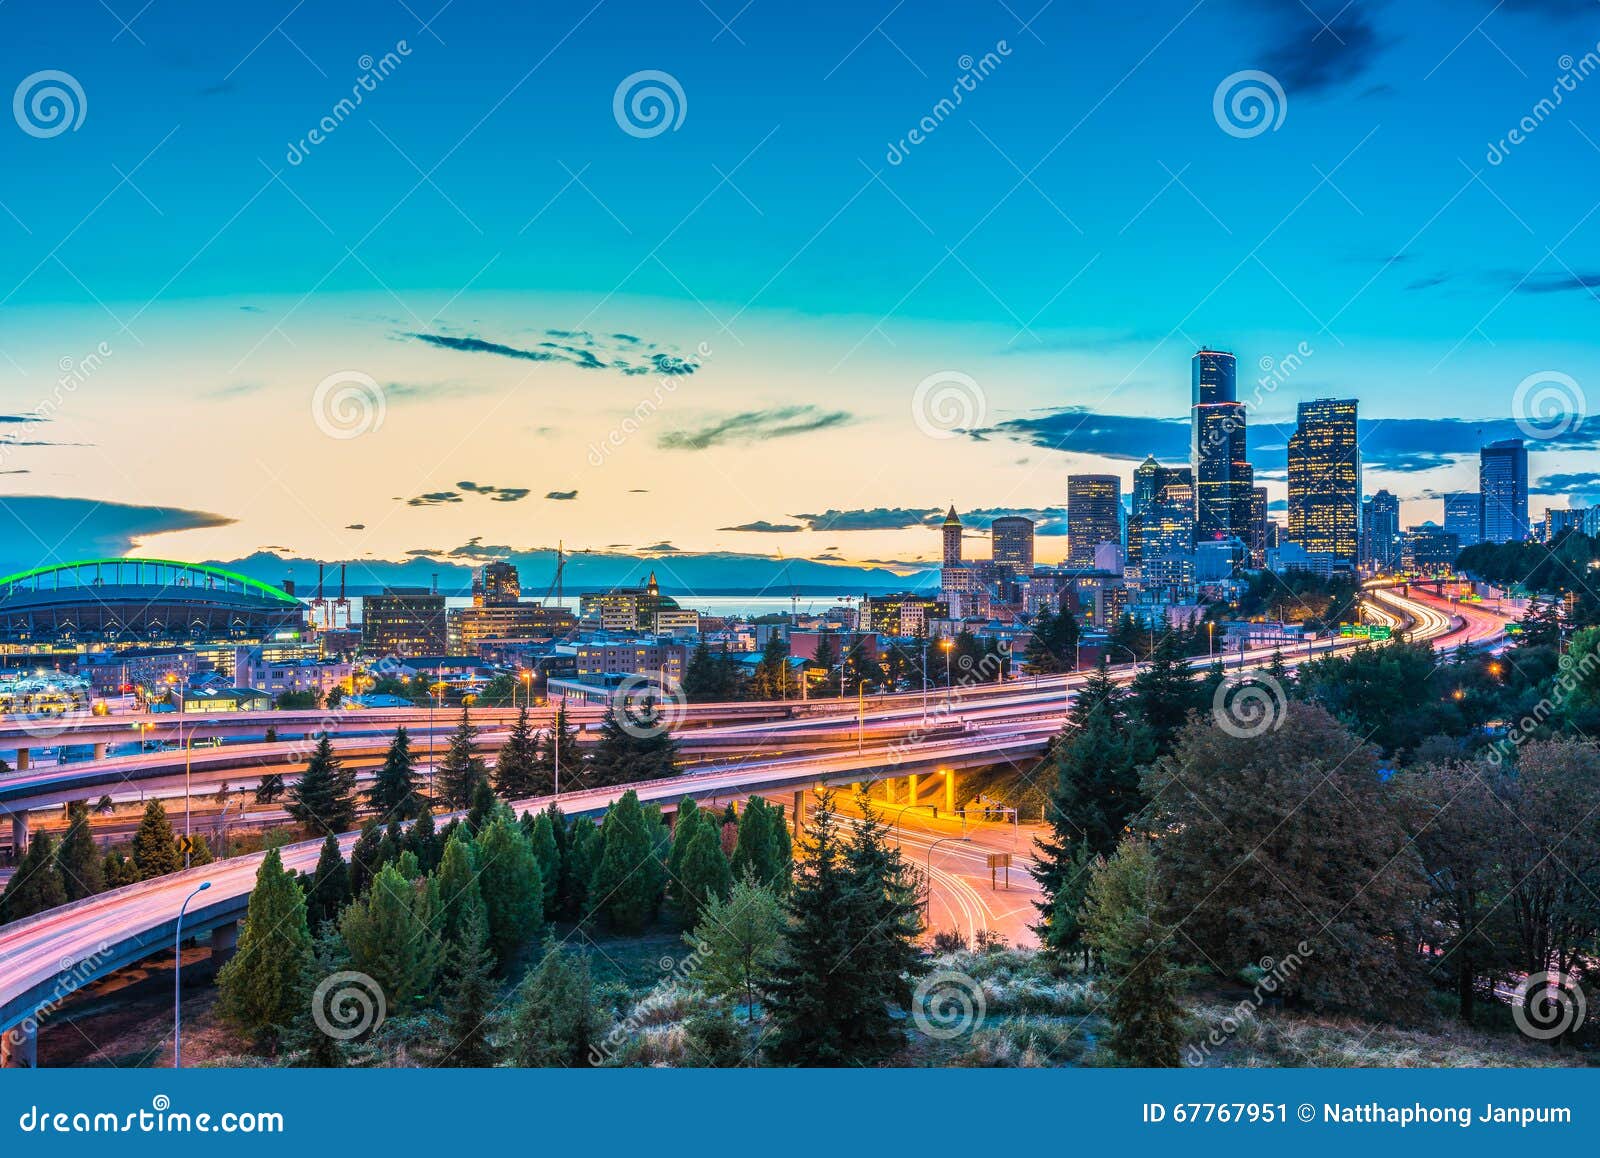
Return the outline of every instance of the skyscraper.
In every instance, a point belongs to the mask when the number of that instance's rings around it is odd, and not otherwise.
[[[1354,566],[1358,557],[1361,511],[1361,468],[1357,429],[1357,401],[1353,399],[1323,399],[1300,403],[1298,427],[1288,442],[1288,538],[1310,554],[1330,556],[1333,563]]]
[[[1149,455],[1134,471],[1131,495],[1131,514],[1137,517],[1146,514],[1155,501],[1163,480],[1163,473],[1168,469],[1160,465],[1153,455]]]
[[[514,564],[506,561],[495,561],[484,565],[473,575],[472,594],[473,605],[478,607],[514,604],[520,600],[520,582],[518,570]]]
[[[1033,572],[1035,523],[1031,519],[1020,516],[1006,516],[994,519],[991,528],[992,558],[994,563],[1009,570],[1018,579],[1027,578]]]
[[[1248,566],[1254,569],[1262,569],[1265,565],[1265,555],[1268,544],[1268,493],[1265,487],[1252,487],[1249,524],[1250,536],[1246,541],[1249,551]]]
[[[1096,548],[1103,542],[1121,543],[1121,478],[1113,475],[1073,475],[1068,478],[1067,508],[1068,530],[1068,550],[1067,563],[1070,567],[1088,569],[1094,566]]]
[[[1481,495],[1476,492],[1460,492],[1444,495],[1444,515],[1443,532],[1456,536],[1460,545],[1463,549],[1477,544],[1481,539]]]
[[[1399,567],[1402,560],[1403,542],[1400,524],[1400,506],[1398,498],[1385,489],[1380,489],[1364,503],[1361,536],[1363,561],[1379,572],[1389,572]]]
[[[962,524],[952,504],[942,526],[943,548],[943,566],[947,568],[962,566]]]
[[[1522,439],[1510,439],[1492,443],[1482,448],[1480,454],[1480,542],[1495,543],[1527,540],[1529,533],[1528,496],[1528,455]]]
[[[1232,353],[1201,348],[1192,358],[1191,464],[1194,483],[1196,541],[1213,541],[1237,537],[1248,543],[1253,474],[1246,458],[1246,410],[1236,397],[1236,360]]]
[[[1191,471],[1187,468],[1173,468],[1165,471],[1163,482],[1141,528],[1141,585],[1147,590],[1192,583],[1194,578],[1194,500]]]

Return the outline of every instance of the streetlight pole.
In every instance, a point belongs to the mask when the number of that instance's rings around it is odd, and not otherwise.
[[[862,754],[864,746],[864,688],[866,680],[859,680],[858,685],[858,743],[857,748],[858,756]]]
[[[175,937],[174,984],[174,1068],[181,1068],[181,949],[183,916],[190,901],[201,892],[209,889],[211,881],[204,881],[182,901],[177,919]]]

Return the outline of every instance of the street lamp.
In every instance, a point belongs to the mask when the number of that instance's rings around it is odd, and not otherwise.
[[[211,888],[211,881],[204,881],[183,901],[178,914],[175,937],[174,984],[174,1068],[181,1068],[181,949],[183,916],[188,904],[201,892]]]
[[[525,670],[521,673],[520,678],[524,688],[525,703],[531,710],[531,684],[533,676],[533,672]]]
[[[190,867],[192,852],[190,845],[191,826],[190,791],[191,759],[190,746],[185,740],[182,718],[186,709],[186,694],[189,675],[186,672],[182,678],[178,709],[180,718],[177,726],[179,743],[183,749],[185,758],[185,800],[184,819],[185,855],[184,868]],[[170,672],[166,678],[169,685],[181,682]]]
[[[951,661],[954,644],[953,640],[946,639],[941,641],[941,649],[945,652],[947,664],[947,681],[946,685],[947,689],[953,688],[953,683],[951,671]]]

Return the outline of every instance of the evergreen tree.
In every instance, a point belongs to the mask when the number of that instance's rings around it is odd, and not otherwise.
[[[350,955],[352,969],[367,974],[382,989],[390,1012],[414,1009],[428,998],[438,969],[440,957],[434,897],[437,893],[424,882],[409,882],[393,863],[381,868],[366,895],[347,906],[338,925]]]
[[[106,888],[102,857],[91,834],[88,806],[84,801],[71,802],[68,808],[68,828],[57,855],[57,861],[67,901],[74,901],[98,894]]]
[[[258,782],[255,792],[255,800],[258,804],[271,805],[277,802],[285,793],[285,783],[281,773],[267,773],[262,776]]]
[[[726,692],[724,672],[703,637],[695,647],[685,668],[682,689],[687,700],[692,703],[710,702],[725,699]]]
[[[782,904],[772,889],[748,878],[734,882],[726,899],[714,897],[707,902],[698,925],[685,939],[696,949],[695,979],[711,996],[744,1004],[748,1021],[757,1021],[758,1000],[779,959],[785,930],[785,917]]]
[[[826,690],[828,676],[839,663],[839,654],[831,633],[824,632],[819,635],[811,663],[823,673],[822,682]]]
[[[682,859],[677,885],[677,904],[687,927],[693,928],[697,925],[706,906],[712,901],[726,898],[733,883],[727,857],[722,851],[719,826],[708,820],[697,825]]]
[[[521,709],[515,722],[499,752],[494,769],[494,788],[499,795],[508,800],[519,800],[541,795],[547,791],[538,760],[538,745],[529,720],[529,712],[526,706]]]
[[[785,699],[795,692],[788,675],[788,665],[789,649],[787,643],[777,630],[772,630],[763,648],[761,658],[756,667],[751,686],[751,698],[759,700],[778,700]]]
[[[384,829],[382,838],[378,846],[374,869],[380,869],[385,865],[397,863],[405,850],[405,834],[398,821],[391,820]]]
[[[473,910],[484,910],[484,902],[479,884],[474,845],[459,831],[448,841],[437,875],[440,901],[439,934],[446,947],[455,947],[464,944],[463,931]],[[484,929],[487,936],[487,915],[484,911]]]
[[[204,834],[194,833],[190,839],[191,847],[189,854],[181,859],[185,861],[185,867],[197,867],[212,863],[215,859]]]
[[[763,797],[755,796],[750,798],[738,823],[736,846],[731,859],[731,871],[735,879],[751,878],[780,893],[786,888],[790,872],[790,841],[782,809],[771,805]]]
[[[329,735],[322,734],[304,773],[290,792],[286,811],[299,823],[312,832],[318,834],[341,833],[354,827],[356,818],[355,773],[345,767],[333,751]]]
[[[352,898],[358,898],[365,894],[382,865],[380,858],[382,831],[375,820],[370,820],[362,827],[360,835],[352,849],[349,864],[349,890]]]
[[[431,872],[438,867],[444,844],[437,831],[431,809],[423,800],[420,814],[405,834],[405,848],[416,856],[421,872]]]
[[[340,1040],[330,1035],[317,1022],[318,1011],[310,1000],[302,1004],[286,1042],[289,1047],[300,1051],[296,1064],[309,1068],[339,1068],[345,1065]],[[329,920],[319,924],[314,940],[311,963],[303,980],[302,988],[305,993],[313,993],[322,980],[349,968],[348,954],[335,924]]]
[[[924,968],[917,941],[924,929],[920,880],[896,844],[891,843],[881,815],[863,789],[856,798],[861,816],[844,843],[844,862],[854,903],[862,910],[855,917],[859,934],[852,964],[862,983],[887,1007],[903,1009],[910,1006],[914,979]],[[868,1058],[886,1056],[902,1043],[901,1030],[893,1022],[881,1020],[860,1027]]]
[[[466,818],[466,826],[473,834],[481,834],[496,816],[507,811],[495,795],[487,780],[475,781]]]
[[[748,1036],[726,1009],[719,1006],[697,1011],[684,1023],[684,1042],[688,1056],[696,1066],[710,1068],[734,1068],[746,1065],[751,1055]]]
[[[641,806],[636,792],[629,790],[608,811],[601,829],[601,850],[590,888],[593,904],[614,930],[637,934],[658,913],[665,881],[665,869],[658,858],[656,838],[647,813]]]
[[[1159,754],[1168,752],[1175,737],[1196,705],[1196,691],[1191,669],[1175,636],[1168,632],[1153,648],[1147,666],[1138,672],[1131,684],[1131,708],[1148,729]]]
[[[490,945],[499,968],[505,970],[525,943],[542,931],[544,918],[543,903],[544,890],[538,862],[530,843],[510,815],[502,812],[487,827],[477,841],[478,882],[486,910]]]
[[[53,846],[48,833],[40,833],[32,837],[21,862],[0,896],[0,924],[29,917],[66,903],[68,898],[53,851]]]
[[[539,966],[528,974],[516,991],[516,1002],[511,1019],[511,1054],[515,1065],[526,1067],[582,1067],[590,1065],[601,1025],[594,1004],[588,957],[547,940]]]
[[[239,936],[237,952],[218,972],[219,1004],[225,1016],[252,1038],[272,1046],[296,1019],[306,1001],[305,982],[313,960],[312,940],[307,924],[306,901],[294,874],[284,868],[278,849],[269,848],[260,865]]]
[[[384,761],[366,794],[368,803],[381,822],[412,819],[425,811],[407,731],[403,726],[398,728],[387,750]]]
[[[588,766],[591,784],[598,786],[616,785],[668,777],[676,772],[677,746],[654,698],[647,695],[635,701],[613,701],[601,722],[600,737]]]
[[[1116,983],[1108,1010],[1112,1028],[1108,1043],[1114,1057],[1123,1065],[1145,1067],[1178,1067],[1184,1035],[1181,1004],[1182,976],[1169,957],[1172,932],[1153,917],[1157,902],[1156,867],[1148,841],[1128,840],[1107,860],[1098,861],[1092,870],[1084,905],[1085,936]]]
[[[543,912],[553,915],[556,911],[562,869],[560,852],[552,819],[546,810],[534,818],[526,835],[539,866],[543,890]]]
[[[135,832],[132,844],[132,858],[139,871],[139,879],[146,880],[177,871],[182,868],[182,859],[177,849],[175,837],[164,808],[159,800],[152,800],[147,803],[139,828]]]
[[[437,782],[439,795],[449,809],[462,809],[470,806],[478,785],[488,783],[488,776],[483,760],[473,751],[477,730],[471,721],[468,709],[463,706],[460,722],[449,740],[445,754],[438,767]]]
[[[488,1067],[495,1064],[498,1054],[491,1040],[491,1016],[495,1005],[496,990],[491,978],[494,957],[488,946],[487,924],[482,906],[467,909],[457,939],[450,949],[445,962],[450,981],[445,1000],[446,1029],[437,1064],[446,1067]]]
[[[113,889],[136,883],[142,879],[137,866],[133,861],[119,852],[107,852],[102,863],[107,889]]]
[[[712,824],[708,817],[704,819],[695,801],[685,796],[678,804],[672,829],[672,844],[667,863],[668,890],[673,899],[681,904],[684,899],[682,880],[682,865],[689,842],[702,824]]]
[[[308,926],[320,929],[325,921],[335,921],[339,913],[350,898],[350,872],[340,850],[338,839],[330,833],[324,840],[317,863],[312,873],[301,881],[305,893]]]
[[[574,820],[570,833],[564,878],[569,886],[563,902],[562,914],[568,920],[588,920],[592,915],[592,883],[603,852],[603,839],[598,828],[590,817],[580,816]]]

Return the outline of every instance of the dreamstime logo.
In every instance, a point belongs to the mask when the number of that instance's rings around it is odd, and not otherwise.
[[[951,1040],[976,1028],[983,1020],[986,1010],[986,1000],[981,986],[971,975],[951,970],[933,972],[920,981],[912,994],[912,1018],[918,1029],[927,1036],[940,1040]]]
[[[1500,140],[1489,142],[1485,160],[1493,167],[1503,163],[1513,149],[1523,143],[1564,104],[1566,95],[1576,92],[1579,85],[1600,70],[1600,44],[1576,60],[1571,54],[1564,54],[1556,61],[1562,73],[1550,87],[1550,97],[1542,97]]]
[[[311,1001],[313,1021],[320,1032],[337,1041],[348,1041],[378,1028],[386,1021],[386,997],[376,981],[367,974],[355,971],[341,971],[326,977],[315,988]]]
[[[636,738],[653,738],[676,727],[683,719],[687,705],[687,698],[679,681],[664,675],[659,679],[647,673],[636,673],[625,676],[613,693],[611,701],[620,730]]]
[[[1512,410],[1517,427],[1528,439],[1545,440],[1559,437],[1579,427],[1584,419],[1586,400],[1583,390],[1571,376],[1555,370],[1543,370],[1530,375],[1518,383],[1513,395]]]
[[[1213,113],[1217,125],[1230,135],[1239,138],[1252,138],[1268,131],[1275,131],[1283,124],[1287,110],[1287,99],[1281,84],[1269,73],[1258,70],[1241,70],[1223,79],[1214,92]]]
[[[913,419],[920,431],[929,437],[941,439],[954,438],[964,431],[981,425],[986,414],[986,398],[983,390],[971,376],[955,370],[941,370],[923,379],[914,390],[911,407]]]
[[[686,116],[687,102],[683,87],[673,75],[659,70],[641,70],[626,77],[616,88],[613,100],[613,111],[616,122],[623,131],[637,138],[651,138],[680,128]]]
[[[1216,724],[1226,733],[1237,738],[1252,738],[1281,727],[1285,719],[1287,698],[1282,685],[1272,676],[1258,672],[1243,676],[1234,675],[1219,685],[1213,697],[1212,712]]]
[[[312,415],[319,429],[329,437],[341,440],[351,439],[379,430],[386,414],[386,399],[384,391],[371,376],[357,370],[341,370],[324,378],[315,388],[311,405]]]
[[[298,142],[290,142],[285,155],[286,161],[292,166],[298,166],[306,160],[313,148],[324,142],[346,122],[364,102],[367,95],[375,92],[380,84],[390,76],[411,53],[408,41],[401,39],[393,50],[376,59],[370,54],[363,54],[357,62],[360,73],[350,88],[350,96],[341,98],[331,108]]]
[[[86,119],[87,101],[83,88],[74,76],[59,70],[42,70],[26,76],[14,92],[13,110],[16,123],[28,135],[42,139],[53,138],[69,130],[76,131]]]
[[[961,73],[950,87],[950,96],[938,100],[906,135],[897,142],[891,142],[886,152],[886,159],[890,165],[898,166],[908,157],[912,149],[927,140],[982,82],[992,74],[1012,51],[1007,41],[999,40],[994,50],[975,60],[970,54],[963,54],[957,61]]]
[[[1513,996],[1513,1020],[1522,1034],[1537,1040],[1553,1040],[1582,1026],[1586,1016],[1586,1003],[1582,987],[1574,976],[1558,971],[1545,971],[1528,976],[1517,988]]]

